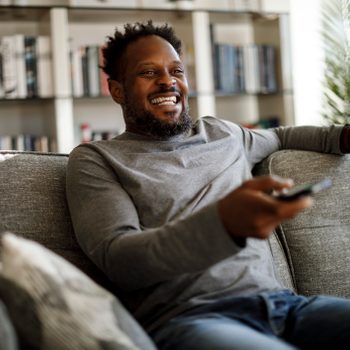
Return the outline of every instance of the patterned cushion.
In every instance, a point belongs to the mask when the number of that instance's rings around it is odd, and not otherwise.
[[[8,317],[7,311],[5,306],[1,301],[0,304],[0,349],[3,350],[16,350],[18,349],[17,338],[12,324]]]
[[[349,180],[350,168],[350,157],[294,150],[277,151],[262,163],[258,170],[260,174],[265,173],[275,174],[294,179],[296,184],[315,182],[325,177],[331,178],[333,182],[332,188],[316,194],[313,207],[306,210],[293,219],[283,223],[279,230],[279,237],[284,247],[293,275],[296,288],[299,293],[310,295],[319,294],[329,294],[350,297],[350,205],[350,184]]]
[[[67,261],[36,242],[18,237],[10,233],[2,235],[2,267],[0,271],[0,294],[6,305],[25,349],[30,348],[50,350],[99,349],[121,349],[125,350],[138,349],[155,349],[152,343],[148,337],[113,295],[95,283],[78,269]]]

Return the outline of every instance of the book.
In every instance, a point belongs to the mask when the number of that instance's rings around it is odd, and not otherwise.
[[[216,90],[225,93],[230,93],[234,92],[234,78],[235,80],[234,71],[235,49],[232,45],[216,43],[214,48],[215,52],[215,57],[214,61],[216,73],[214,74],[216,80],[215,85]]]
[[[266,94],[268,92],[266,87],[267,81],[267,73],[266,68],[267,70],[266,64],[265,49],[264,45],[257,45],[258,60],[258,64],[259,84],[259,92],[262,93]]]
[[[83,96],[89,96],[89,81],[88,64],[87,49],[86,47],[82,47],[80,48],[81,52],[82,73],[83,89]]]
[[[17,89],[16,93],[16,97],[19,98],[26,98],[27,96],[26,70],[25,60],[24,53],[25,49],[24,44],[24,35],[22,34],[18,34],[13,36],[14,43],[15,49],[16,74]]]
[[[23,151],[25,150],[24,139],[24,135],[22,134],[17,135],[14,139],[14,149],[16,150]]]
[[[37,97],[38,95],[37,69],[36,44],[36,37],[32,36],[25,36],[24,40],[25,54],[26,79],[27,89],[27,96],[30,98]]]
[[[4,93],[4,89],[3,68],[3,63],[2,50],[1,39],[0,41],[0,99],[4,98],[5,92]]]
[[[275,93],[277,90],[276,74],[275,67],[275,50],[273,45],[258,45],[259,67],[260,92],[266,94]]]
[[[17,82],[16,69],[15,48],[15,44],[12,36],[3,36],[1,40],[2,65],[3,85],[4,97],[10,99],[17,98]]]
[[[98,46],[93,45],[95,46],[86,46],[87,63],[88,85],[88,92],[89,96],[93,97],[98,96],[100,95],[100,91],[99,70],[99,57]]]
[[[51,42],[50,37],[46,36],[38,36],[36,39],[36,47],[37,69],[38,95],[40,97],[53,97],[53,81],[52,70],[51,47]]]
[[[0,136],[0,149],[3,150],[12,150],[12,140],[11,136],[7,135],[4,135]]]
[[[236,49],[236,57],[237,55],[235,70],[235,74],[237,82],[238,92],[243,93],[245,90],[244,70],[244,62],[243,47],[241,46],[237,46]]]
[[[260,92],[259,68],[258,49],[257,44],[250,44],[252,45],[247,45],[243,47],[244,64],[244,69],[245,91],[248,93],[255,94]]]
[[[265,45],[266,75],[266,91],[269,93],[273,93],[277,92],[277,88],[276,69],[276,52],[275,48],[271,45]]]
[[[83,80],[82,61],[82,51],[80,48],[73,50],[71,52],[71,68],[72,88],[73,96],[76,97],[82,97],[84,94]]]
[[[103,71],[101,67],[104,65],[103,58],[102,50],[103,48],[101,45],[98,49],[99,55],[99,74],[100,88],[100,92],[102,96],[109,96],[110,94],[107,74]]]

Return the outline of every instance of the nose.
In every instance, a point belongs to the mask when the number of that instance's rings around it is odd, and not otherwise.
[[[176,85],[176,80],[169,72],[165,72],[159,76],[157,83],[162,86],[165,87],[172,87]]]

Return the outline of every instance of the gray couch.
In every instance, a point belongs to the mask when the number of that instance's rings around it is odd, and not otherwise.
[[[350,183],[347,178],[350,171],[350,159],[346,156],[329,155],[303,151],[287,150],[274,153],[255,169],[256,174],[271,173],[293,178],[297,184],[319,180],[325,176],[332,178],[334,184],[332,188],[316,195],[314,206],[304,212],[294,219],[284,223],[270,239],[271,248],[281,280],[286,286],[306,295],[317,294],[329,294],[350,297],[350,214]],[[65,173],[68,156],[55,154],[0,152],[0,231],[11,231],[17,234],[39,242],[74,264],[100,284],[111,291],[112,287],[97,268],[83,255],[75,239],[65,197]]]

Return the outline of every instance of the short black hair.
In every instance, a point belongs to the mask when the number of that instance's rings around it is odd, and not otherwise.
[[[109,79],[120,81],[123,79],[121,72],[122,64],[122,57],[127,46],[141,37],[152,35],[157,35],[169,42],[180,56],[182,52],[182,44],[180,39],[175,34],[173,28],[166,23],[158,26],[154,25],[152,20],[149,20],[145,23],[137,22],[133,24],[124,24],[124,33],[116,29],[113,37],[108,35],[106,45],[102,48],[103,58],[103,66],[100,67],[107,75]]]

